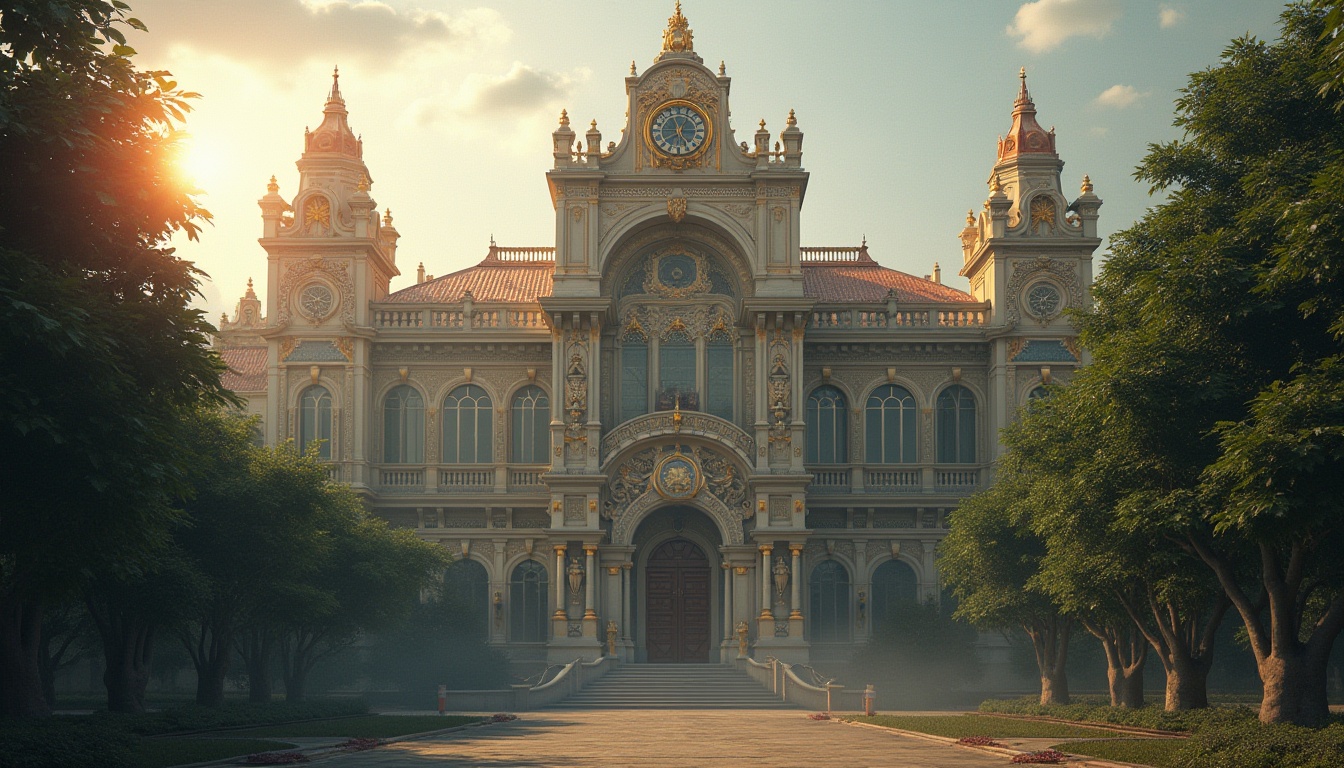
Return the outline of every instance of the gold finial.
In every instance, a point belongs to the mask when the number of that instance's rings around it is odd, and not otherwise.
[[[1089,176],[1085,174],[1082,181],[1081,190],[1082,194],[1088,194],[1093,192],[1094,186],[1091,181]]]
[[[787,126],[791,127],[796,126],[797,122],[795,115],[795,111],[792,109],[790,109],[788,117],[786,121]]]
[[[370,188],[370,181],[367,174],[363,174],[357,186],[357,191],[362,192],[367,192]]]
[[[632,59],[630,67],[630,75],[634,76],[637,75],[636,62]]]
[[[596,131],[597,129],[597,124],[595,119],[594,118],[591,122],[590,126],[590,130]]]
[[[390,212],[390,208],[385,208],[385,214],[383,220],[383,224],[388,227],[392,226],[393,218]]]
[[[255,299],[256,297],[254,290],[253,280],[250,276],[247,281],[247,285],[245,294],[245,298],[251,299]]]
[[[333,72],[333,81],[328,100],[339,100],[342,98],[339,86],[339,67],[334,65]]]
[[[725,61],[721,60],[718,72],[719,77],[726,76],[726,66]]]
[[[559,123],[561,127],[567,127],[571,124],[566,109],[562,109],[562,111],[559,119]]]
[[[763,131],[766,130],[766,122],[763,118],[760,122],[759,127],[760,125],[759,130]]]
[[[974,214],[972,209],[968,209],[966,218],[966,222],[968,226],[974,226],[975,222]]]
[[[996,174],[991,178],[991,182],[990,189],[991,193],[997,193],[1001,191],[1001,186],[997,174]]]
[[[276,177],[272,175],[267,185],[267,192],[273,194],[278,193],[279,187]]]
[[[673,16],[669,18],[668,26],[664,33],[663,52],[693,52],[693,33],[687,20],[682,13],[680,0],[677,0]]]

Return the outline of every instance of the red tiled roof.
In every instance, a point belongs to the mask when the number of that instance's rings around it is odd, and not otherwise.
[[[535,302],[539,297],[551,295],[554,267],[554,260],[540,260],[512,262],[488,258],[480,264],[394,292],[385,299],[392,303],[458,303],[469,290],[475,302],[523,303]]]
[[[254,392],[266,390],[267,347],[237,347],[221,349],[220,354],[228,368],[221,378],[224,387],[235,392]]]
[[[885,301],[889,291],[895,290],[897,302],[975,302],[974,297],[963,291],[882,266],[875,262],[836,264],[811,264],[804,262],[802,271],[805,296],[824,303],[856,302],[865,303],[879,303]]]
[[[804,296],[826,303],[852,302],[881,303],[893,289],[899,302],[975,302],[974,297],[964,291],[882,266],[868,257],[866,249],[803,249],[816,252],[839,250],[853,253],[838,261],[810,260],[805,252],[802,265]],[[490,255],[478,265],[394,292],[386,298],[388,303],[459,303],[468,290],[476,302],[529,303],[552,293],[554,260],[511,261],[495,258],[493,247]]]

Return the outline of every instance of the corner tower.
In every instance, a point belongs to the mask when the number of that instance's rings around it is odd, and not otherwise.
[[[1079,195],[1070,201],[1065,195],[1060,176],[1064,165],[1057,152],[1055,131],[1041,127],[1022,69],[1009,134],[999,138],[997,160],[988,179],[989,193],[978,216],[972,210],[960,235],[965,260],[960,274],[968,278],[974,298],[991,303],[991,324],[1004,329],[993,343],[991,377],[1000,380],[996,390],[1005,394],[991,414],[991,434],[996,434],[1027,399],[1040,393],[1040,386],[1066,376],[1086,358],[1076,343],[1076,332],[1065,311],[1089,307],[1093,252],[1102,243],[1097,234],[1098,210],[1102,204],[1088,176],[1083,176]]]
[[[361,331],[371,326],[369,303],[387,297],[390,280],[399,274],[395,261],[398,237],[389,212],[380,217],[370,193],[372,178],[363,160],[363,141],[351,130],[337,70],[324,105],[322,120],[316,130],[305,130],[303,152],[297,162],[300,186],[290,201],[280,195],[280,185],[273,176],[260,203],[264,230],[259,241],[268,254],[267,328],[262,334],[272,348],[269,355],[272,398],[266,420],[268,443],[292,438],[302,442],[313,435],[301,434],[300,401],[307,389],[325,392],[324,408],[331,409],[331,434],[315,435],[324,441],[323,456],[341,465],[337,475],[358,485],[364,483],[367,471],[364,428],[354,417],[356,403],[366,407],[370,334]]]

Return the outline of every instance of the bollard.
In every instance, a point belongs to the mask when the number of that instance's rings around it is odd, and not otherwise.
[[[438,688],[438,714],[442,716],[446,714],[446,708],[447,690],[446,685],[440,685]]]
[[[868,684],[865,689],[862,695],[864,704],[864,711],[866,716],[874,716],[875,695],[874,684]]]

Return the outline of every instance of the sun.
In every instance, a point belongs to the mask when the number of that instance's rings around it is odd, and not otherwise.
[[[190,135],[183,141],[183,148],[178,161],[179,170],[187,180],[196,187],[206,192],[219,188],[228,172],[227,154],[217,143],[196,135]]]

